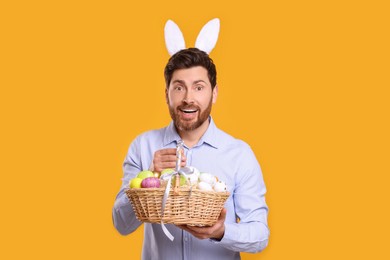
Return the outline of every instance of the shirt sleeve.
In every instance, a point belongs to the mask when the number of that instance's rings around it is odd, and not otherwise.
[[[130,146],[129,150],[124,162],[123,167],[124,177],[123,175],[122,184],[120,190],[116,197],[116,198],[112,212],[113,223],[118,232],[123,235],[127,235],[135,231],[135,230],[143,223],[136,219],[135,213],[125,192],[129,185],[129,181],[137,175],[141,171],[140,162],[140,156],[139,142],[137,138]]]
[[[241,154],[239,172],[236,177],[236,184],[233,192],[234,208],[237,221],[232,223],[225,222],[225,232],[221,241],[212,241],[224,247],[234,251],[255,253],[263,250],[268,245],[269,231],[267,222],[268,210],[265,200],[266,187],[265,186],[260,166],[255,156],[248,145],[246,151]]]

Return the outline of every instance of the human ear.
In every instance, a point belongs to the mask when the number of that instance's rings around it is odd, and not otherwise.
[[[218,94],[218,85],[216,85],[213,90],[212,97],[212,102],[213,104],[216,103]]]

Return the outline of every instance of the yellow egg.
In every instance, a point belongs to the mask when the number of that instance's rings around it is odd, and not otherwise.
[[[141,188],[141,183],[143,179],[136,177],[137,178],[133,178],[130,183],[130,188]]]

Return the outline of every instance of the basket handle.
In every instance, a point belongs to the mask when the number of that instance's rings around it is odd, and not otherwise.
[[[175,180],[174,193],[176,196],[179,192],[180,180],[180,175],[177,173],[175,177]]]
[[[181,167],[181,163],[182,155],[184,152],[184,142],[181,140],[180,139],[177,143],[176,152],[176,157],[177,157],[175,170],[176,172],[175,180],[174,193],[175,194],[177,195],[180,184],[180,179],[179,172]]]

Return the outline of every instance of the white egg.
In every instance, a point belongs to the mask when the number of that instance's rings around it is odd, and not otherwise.
[[[187,166],[193,173],[193,175],[195,175],[199,177],[200,173],[200,171],[196,168],[192,166]]]
[[[204,182],[199,182],[197,187],[198,187],[199,190],[209,191],[213,191],[213,190],[212,186],[208,183]]]
[[[198,182],[198,176],[195,174],[190,174],[192,175],[187,175],[188,179],[192,185],[197,184]]]
[[[185,167],[192,173],[187,175],[188,179],[192,185],[194,185],[198,183],[199,174],[200,174],[199,170],[196,168],[192,166],[187,166]]]
[[[227,188],[225,183],[221,181],[218,181],[214,186],[214,188],[213,186],[214,191],[218,192],[222,192],[227,191]]]
[[[199,179],[201,182],[205,182],[211,185],[212,186],[214,186],[216,184],[217,180],[215,176],[209,173],[200,173],[199,178]]]

